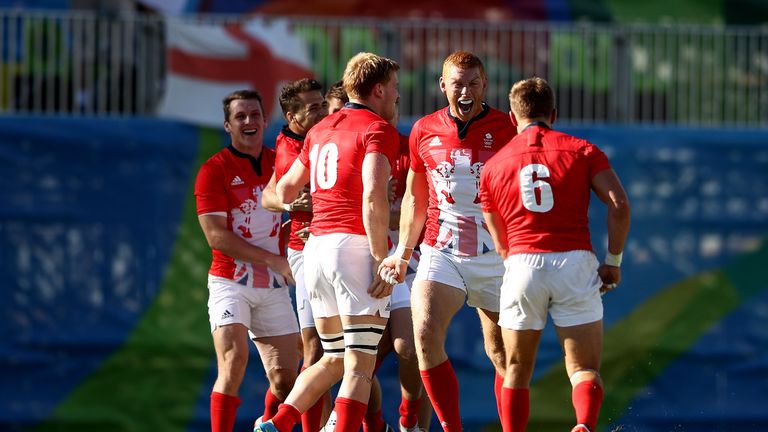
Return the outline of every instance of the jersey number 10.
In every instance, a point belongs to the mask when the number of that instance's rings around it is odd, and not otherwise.
[[[311,192],[314,192],[318,189],[329,189],[335,185],[338,175],[338,146],[334,143],[327,143],[313,146],[309,153],[310,165],[310,178]]]

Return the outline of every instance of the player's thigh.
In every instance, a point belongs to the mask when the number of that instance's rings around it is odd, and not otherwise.
[[[560,327],[568,327],[595,322],[603,318],[603,307],[599,289],[602,283],[597,272],[599,264],[592,251],[576,250],[566,252],[547,254],[553,268],[549,271],[548,282],[551,291],[550,313],[555,324]]]
[[[426,280],[416,280],[413,285],[411,299],[412,306],[411,311],[415,336],[421,339],[426,335],[433,335],[443,339],[453,317],[465,302],[465,292],[457,287],[434,281]]]
[[[568,376],[572,375],[576,372],[582,370],[590,370],[599,371],[603,346],[603,323],[600,319],[599,321],[574,326],[564,327],[556,326],[556,330],[565,354],[565,363]]]
[[[255,338],[254,342],[261,358],[264,368],[267,373],[274,369],[281,369],[293,371],[297,370],[300,356],[299,345],[299,335],[297,332],[278,336],[271,336]]]
[[[504,262],[505,271],[500,291],[500,308],[498,324],[503,328],[514,330],[541,330],[546,326],[550,296],[546,283],[546,277],[545,260],[542,254],[526,253],[510,255]]]

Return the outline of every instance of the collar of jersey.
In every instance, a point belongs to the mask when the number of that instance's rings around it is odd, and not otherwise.
[[[304,142],[305,136],[297,134],[291,130],[290,129],[288,125],[286,123],[282,129],[282,133],[286,136],[295,140]]]
[[[234,156],[242,158],[248,159],[252,167],[258,176],[262,176],[261,160],[263,153],[263,145],[262,150],[257,158],[249,154],[244,153],[238,150],[231,144],[227,148]]]
[[[370,111],[374,113],[376,113],[373,109],[365,105],[352,102],[349,102],[345,103],[344,108],[351,109],[365,109]]]
[[[450,110],[450,106],[446,108],[446,112],[449,118],[456,124],[458,136],[460,139],[464,139],[468,133],[469,127],[472,123],[485,117],[490,111],[490,107],[483,101],[481,105],[483,110],[477,115],[471,119],[465,124],[459,119],[451,114]]]
[[[525,127],[521,133],[529,129],[530,128],[535,126],[540,127],[546,129],[550,129],[552,128],[545,123],[540,121],[536,121],[529,124]]]

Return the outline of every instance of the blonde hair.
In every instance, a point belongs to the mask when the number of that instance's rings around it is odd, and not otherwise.
[[[486,73],[482,61],[475,55],[466,51],[455,51],[447,56],[443,63],[442,74],[445,78],[450,67],[453,66],[463,69],[479,68],[481,76],[484,80],[486,77]]]
[[[555,108],[555,99],[553,90],[546,80],[536,76],[530,78],[518,81],[512,87],[509,94],[510,106],[514,114],[520,118],[531,119],[544,117],[545,118],[549,117]]]
[[[398,63],[393,60],[371,53],[358,53],[349,60],[346,66],[343,76],[343,82],[344,90],[350,98],[364,98],[370,96],[376,84],[385,84],[389,81],[392,72],[398,71],[400,67]]]

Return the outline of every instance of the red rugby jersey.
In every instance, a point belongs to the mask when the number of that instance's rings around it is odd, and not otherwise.
[[[608,159],[600,149],[587,141],[556,131],[537,123],[528,127],[487,163],[481,177],[481,195],[483,212],[499,211],[506,228],[509,253],[544,252],[558,252],[574,250],[592,250],[588,225],[588,211],[591,189],[591,180],[599,172],[611,168]]]
[[[480,174],[487,160],[503,147],[517,133],[508,115],[485,105],[483,112],[464,125],[451,116],[447,107],[422,118],[414,124],[410,136],[411,169],[415,172],[426,172],[429,186],[429,200],[424,238],[425,244],[458,256],[477,256],[495,249],[492,239],[483,220],[479,197]]]
[[[321,235],[333,233],[344,233],[365,235],[362,217],[362,163],[366,154],[377,152],[386,156],[392,167],[398,151],[399,136],[397,130],[370,109],[362,105],[348,103],[345,108],[325,118],[310,130],[305,140],[305,145],[298,159],[311,171],[310,181],[313,203],[313,216],[309,231],[314,235]]]
[[[275,168],[276,179],[279,181],[282,176],[288,171],[301,152],[304,144],[304,137],[293,133],[286,125],[277,136],[275,149],[276,153]],[[300,211],[290,212],[290,233],[287,246],[294,250],[301,251],[304,247],[304,243],[299,237],[295,235],[295,232],[303,228],[305,223],[312,221],[312,212]]]
[[[263,146],[259,159],[241,152],[230,146],[215,154],[203,164],[196,178],[195,191],[198,216],[209,214],[227,217],[227,227],[249,243],[275,254],[280,252],[278,244],[281,219],[280,214],[268,211],[260,205],[262,191],[270,180],[274,168],[275,154],[273,150]],[[283,277],[272,272],[266,265],[236,260],[226,255],[217,249],[213,249],[213,257],[209,274],[233,280],[240,284],[256,288],[278,288],[286,285]]]

